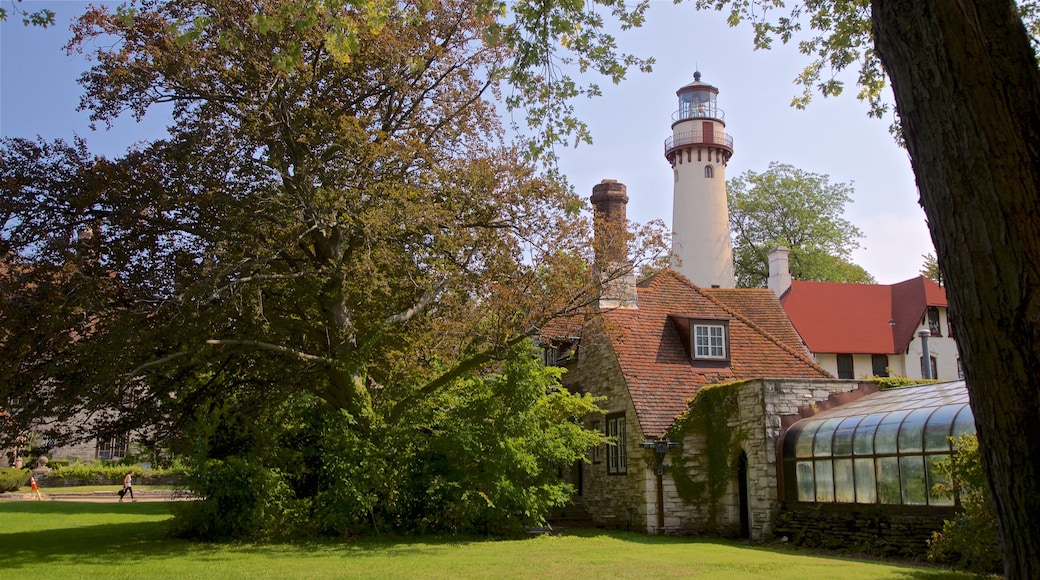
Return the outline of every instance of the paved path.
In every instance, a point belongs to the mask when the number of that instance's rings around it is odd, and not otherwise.
[[[99,491],[79,493],[60,492],[60,488],[41,488],[42,501],[69,501],[103,503],[119,503],[119,497],[116,491]],[[158,491],[154,490],[140,491],[135,490],[135,499],[139,502],[158,502],[181,501],[192,499],[184,490],[168,490]],[[18,492],[14,493],[0,493],[0,500],[14,500],[37,501],[36,495],[31,492],[26,493]],[[123,502],[131,502],[129,495]]]

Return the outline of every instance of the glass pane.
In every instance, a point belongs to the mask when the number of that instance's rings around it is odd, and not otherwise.
[[[973,415],[969,406],[966,405],[958,415],[954,423],[952,435],[955,437],[967,433],[975,433],[976,429]]]
[[[814,457],[829,457],[831,454],[832,442],[834,431],[838,425],[843,420],[840,418],[835,418],[824,421],[819,428],[816,434],[814,442],[813,453]]]
[[[795,457],[812,457],[812,445],[814,435],[820,424],[819,422],[811,422],[802,426],[802,430],[798,433],[795,448]]]
[[[903,411],[895,411],[886,415],[879,425],[874,440],[874,452],[877,454],[896,453],[897,449],[897,440],[898,430],[903,418],[910,413],[907,409]]]
[[[876,459],[877,477],[877,492],[880,503],[885,504],[899,504],[901,501],[901,497],[899,473],[899,463],[897,457],[881,457]]]
[[[832,469],[832,465],[830,461],[815,461],[816,489],[816,502],[834,502],[834,485]]]
[[[946,405],[936,410],[929,419],[925,430],[924,439],[924,451],[950,451],[950,445],[948,440],[956,414],[962,407],[955,405]]]
[[[834,435],[832,451],[833,455],[838,456],[846,456],[852,454],[852,442],[855,429],[861,418],[862,417],[849,417],[842,421],[835,431]]]
[[[954,500],[952,496],[944,497],[935,493],[934,488],[935,484],[940,483],[949,483],[944,473],[939,468],[940,463],[949,458],[949,455],[928,455],[925,459],[928,477],[929,499],[929,504],[935,506],[950,506],[954,505]]]
[[[923,456],[914,455],[899,457],[900,467],[900,475],[902,491],[902,500],[905,505],[925,505],[927,501],[927,483],[924,468]]]
[[[899,431],[898,442],[898,448],[900,453],[911,452],[921,452],[923,444],[923,434],[925,423],[929,417],[935,410],[934,407],[914,410],[903,421]]]
[[[853,468],[853,463],[851,459],[837,459],[833,461],[834,501],[841,503],[855,503],[855,484]]]
[[[888,359],[887,355],[872,355],[872,371],[874,376],[879,377],[888,377]]]
[[[811,502],[815,501],[813,466],[811,461],[800,461],[796,463],[796,476],[798,492],[798,501]]]
[[[873,458],[856,458],[854,462],[856,493],[856,499],[857,503],[865,503],[872,504],[877,502],[874,462]]]
[[[854,436],[854,453],[858,455],[871,455],[874,451],[874,445],[873,441],[876,427],[880,421],[884,416],[884,414],[873,414],[866,417],[859,423]]]

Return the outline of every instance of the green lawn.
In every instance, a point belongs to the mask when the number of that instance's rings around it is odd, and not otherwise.
[[[660,537],[614,532],[584,531],[556,536],[543,536],[494,541],[475,539],[409,539],[306,542],[291,544],[203,544],[166,539],[164,521],[170,517],[166,503],[104,503],[1,501],[0,506],[0,578],[95,578],[140,580],[158,578],[383,578],[685,578],[852,579],[910,579],[972,578],[939,570],[827,557],[713,540]]]

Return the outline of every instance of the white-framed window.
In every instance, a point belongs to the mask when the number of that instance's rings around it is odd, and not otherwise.
[[[707,178],[714,178],[714,171],[712,166],[711,165],[707,165],[704,169],[704,177]]]
[[[726,326],[721,324],[695,324],[693,328],[694,345],[693,352],[694,358],[721,359],[727,359],[726,330]]]
[[[627,448],[626,419],[624,413],[608,415],[606,421],[606,434],[611,440],[611,444],[607,449],[607,468],[608,474],[623,474],[627,473]]]

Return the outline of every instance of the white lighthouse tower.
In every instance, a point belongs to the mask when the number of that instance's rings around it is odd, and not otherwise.
[[[717,107],[718,88],[700,81],[700,72],[695,72],[693,82],[678,89],[679,109],[673,114],[672,136],[665,141],[665,154],[674,172],[672,252],[676,257],[676,269],[700,287],[730,288],[735,286],[727,200],[725,168],[733,151],[733,139],[725,133],[724,112]]]

